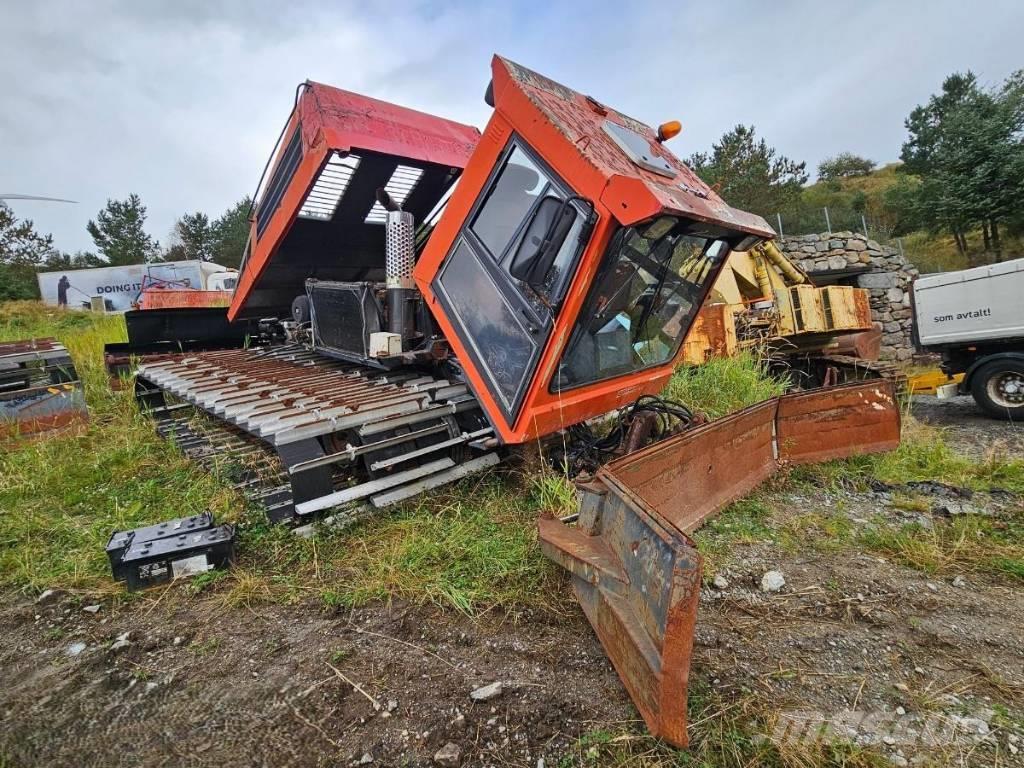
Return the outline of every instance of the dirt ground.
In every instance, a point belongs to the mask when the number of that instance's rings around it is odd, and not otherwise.
[[[575,765],[580,737],[599,730],[637,733],[636,713],[579,610],[468,618],[454,611],[392,603],[339,614],[317,606],[226,607],[214,596],[196,598],[175,586],[130,603],[91,602],[57,592],[46,597],[7,595],[0,611],[0,766],[274,766],[433,765],[439,748],[457,744],[460,765],[537,766]],[[855,548],[812,547],[794,552],[767,540],[737,545],[717,585],[703,590],[693,665],[693,686],[727,703],[756,701],[768,714],[763,738],[791,744],[826,724],[833,735],[869,746],[894,765],[1024,765],[1024,595],[1019,582],[976,575],[936,577]],[[846,516],[855,526],[878,514],[905,519],[930,513],[898,508],[891,488],[837,495],[779,493],[769,527],[808,512]],[[913,406],[923,420],[951,427],[968,451],[982,455],[996,440],[1021,442],[1021,430],[974,416],[966,404],[925,402]],[[1019,513],[1020,499],[1004,494],[975,494],[971,503],[986,514]],[[775,594],[761,591],[761,579],[768,569],[782,572],[786,585]],[[486,702],[470,699],[472,690],[501,681],[502,691]],[[926,487],[914,491],[941,506],[946,490]]]
[[[913,413],[920,421],[945,429],[952,445],[964,453],[981,458],[994,449],[999,449],[1010,455],[1024,456],[1024,424],[989,419],[977,407],[970,396],[960,396],[945,400],[938,400],[933,397],[919,396],[914,398]]]

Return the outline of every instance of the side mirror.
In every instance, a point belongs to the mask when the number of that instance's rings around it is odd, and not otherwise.
[[[542,287],[556,257],[580,213],[572,203],[573,198],[562,200],[553,196],[546,196],[537,207],[515,252],[509,270],[512,276],[534,287]]]

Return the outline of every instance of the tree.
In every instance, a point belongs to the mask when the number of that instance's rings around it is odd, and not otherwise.
[[[107,262],[92,252],[84,251],[77,251],[74,255],[55,251],[51,256],[47,257],[42,266],[46,271],[93,268],[107,266]]]
[[[212,235],[212,260],[218,264],[226,267],[239,268],[249,235],[250,227],[249,214],[252,204],[251,198],[248,195],[227,210],[211,225]]]
[[[780,155],[762,139],[757,140],[754,126],[737,125],[712,146],[712,153],[695,153],[687,162],[705,182],[713,186],[730,205],[766,216],[772,215],[790,205],[799,197],[802,186],[807,182],[806,164]]]
[[[895,236],[905,235],[917,231],[927,229],[929,226],[925,216],[923,216],[920,204],[921,196],[920,190],[921,180],[916,176],[900,172],[895,183],[883,192],[883,207],[891,222],[891,233]]]
[[[251,208],[251,199],[247,196],[226,210],[220,217],[211,222],[207,214],[199,212],[184,215],[177,220],[171,233],[171,245],[164,254],[167,260],[197,259],[214,262],[225,267],[239,268],[250,230],[249,212]]]
[[[146,263],[160,260],[159,243],[155,241],[145,232],[146,208],[137,194],[132,194],[124,201],[108,199],[105,208],[98,213],[96,221],[90,220],[87,225],[87,229],[100,253],[109,265],[115,266]]]
[[[0,300],[33,299],[39,298],[38,285],[35,274],[41,266],[59,254],[53,246],[52,236],[37,233],[31,220],[19,220],[10,207],[0,201]]]
[[[1002,225],[1019,222],[1024,205],[1024,70],[1010,76],[1000,88],[988,89],[981,87],[973,73],[955,73],[944,80],[940,93],[932,96],[927,104],[916,107],[905,121],[909,136],[900,153],[906,172],[915,174],[921,179],[915,193],[906,201],[924,226],[932,231],[948,230],[963,254],[967,252],[966,232],[973,227],[981,228],[986,253],[992,252],[996,261],[1002,260]]]
[[[179,218],[175,224],[172,233],[172,237],[175,241],[168,250],[166,255],[169,260],[194,260],[211,261],[215,239],[214,231],[206,214],[199,212],[192,214],[186,214]]]
[[[842,152],[835,156],[824,159],[818,166],[818,175],[820,181],[831,181],[846,178],[869,175],[875,168],[877,163],[869,159],[847,152]]]

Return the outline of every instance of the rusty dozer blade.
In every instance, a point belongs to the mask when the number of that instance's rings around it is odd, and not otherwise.
[[[543,553],[571,573],[573,587],[581,606],[651,733],[681,748],[688,744],[686,714],[687,686],[702,573],[702,558],[689,535],[708,518],[747,493],[785,464],[799,464],[895,449],[900,441],[900,414],[892,383],[880,380],[786,395],[759,403],[727,417],[687,431],[604,465],[591,480],[577,484],[579,512],[575,527],[545,516],[537,522]]]

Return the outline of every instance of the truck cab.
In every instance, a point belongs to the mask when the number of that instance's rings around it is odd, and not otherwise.
[[[238,273],[234,270],[226,270],[212,273],[206,277],[206,283],[205,290],[210,291],[233,291],[237,285],[238,279]]]
[[[992,417],[1018,421],[1024,419],[1024,315],[1020,308],[1020,298],[1024,289],[1024,258],[969,269],[919,277],[914,281],[911,292],[914,317],[913,338],[919,351],[942,355],[942,371],[949,377],[964,374],[960,384],[945,385],[948,389],[971,395],[981,409]]]

